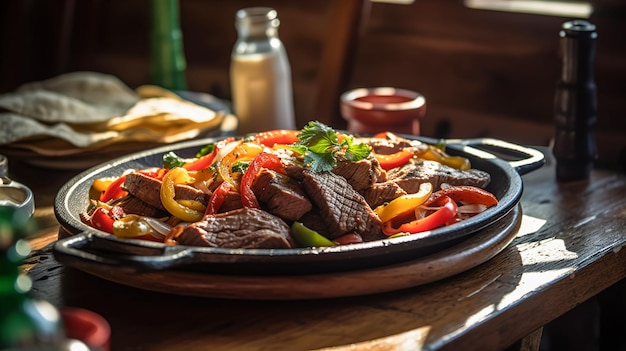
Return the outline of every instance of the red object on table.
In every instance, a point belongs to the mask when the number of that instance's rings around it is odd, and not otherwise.
[[[92,311],[80,308],[66,307],[60,310],[66,332],[66,336],[71,339],[75,339],[81,341],[91,348],[100,349],[110,351],[110,336],[111,332],[109,322],[100,315]]]
[[[374,134],[386,131],[404,134],[420,135],[420,119],[424,117],[426,110],[426,101],[423,95],[414,91],[389,87],[378,87],[376,88],[361,88],[348,91],[341,95],[340,102],[340,108],[342,116],[348,123],[348,130],[352,132]]]

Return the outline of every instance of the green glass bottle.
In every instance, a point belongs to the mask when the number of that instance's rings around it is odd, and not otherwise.
[[[151,50],[151,75],[152,83],[167,89],[174,90],[186,90],[186,80],[185,76],[186,66],[186,62],[183,47],[182,33],[180,26],[179,4],[178,0],[151,0],[151,40],[150,44]]]
[[[30,247],[24,238],[34,223],[30,219],[30,213],[10,206],[0,206],[0,349],[57,349],[65,338],[60,315],[57,309],[48,302],[33,299],[28,295],[31,285],[30,277],[20,273],[20,266],[30,252]]]

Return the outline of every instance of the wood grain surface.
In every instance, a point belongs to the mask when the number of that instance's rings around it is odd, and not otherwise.
[[[25,267],[33,281],[33,297],[46,299],[61,308],[67,306],[87,308],[104,316],[112,326],[111,350],[404,350],[501,350],[513,345],[522,345],[519,340],[530,335],[525,341],[536,346],[541,327],[626,277],[626,184],[624,175],[596,169],[588,181],[572,183],[555,182],[553,158],[548,157],[546,166],[523,177],[525,189],[522,199],[522,224],[511,244],[485,263],[450,277],[412,288],[364,296],[298,301],[272,301],[205,298],[148,291],[114,283],[59,264],[50,253],[50,243],[55,240],[58,227],[48,204],[37,199],[52,199],[62,176],[41,187],[33,186],[38,206],[35,217],[41,228],[31,242],[35,250]],[[363,277],[373,286],[385,283],[381,278]],[[20,180],[28,184],[30,173],[26,172]],[[329,289],[320,283],[319,290]],[[194,281],[184,283],[193,287]]]

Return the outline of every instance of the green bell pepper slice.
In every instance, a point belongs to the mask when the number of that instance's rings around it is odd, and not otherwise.
[[[291,227],[291,232],[296,241],[300,246],[307,247],[323,247],[332,246],[336,245],[332,241],[315,231],[308,228],[299,222],[294,222]]]

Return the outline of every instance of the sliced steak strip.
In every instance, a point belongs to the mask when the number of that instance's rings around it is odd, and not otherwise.
[[[207,204],[211,194],[207,194],[196,188],[188,185],[175,185],[175,200],[194,200],[199,202],[205,205]]]
[[[289,228],[283,220],[262,210],[251,208],[244,208],[224,213],[205,216],[201,221],[193,223],[187,226],[177,240],[178,244],[196,246],[249,249],[254,248],[263,248],[267,249],[274,248],[290,248],[294,246],[290,234]]]
[[[490,183],[490,175],[486,172],[477,169],[463,170],[458,170],[435,161],[423,160],[418,161],[409,163],[401,167],[395,168],[387,172],[389,181],[395,182],[408,193],[413,193],[417,192],[421,183],[425,182],[429,182],[433,184],[433,189],[438,190],[443,182],[453,185],[470,185],[484,188]]]
[[[238,191],[230,190],[226,195],[224,199],[224,201],[221,207],[220,208],[219,212],[226,212],[237,209],[243,208],[243,206],[240,193]]]
[[[302,164],[292,160],[286,160],[285,159],[281,160],[281,162],[286,173],[289,177],[294,179],[300,182],[303,178],[303,173],[305,169],[303,165]]]
[[[160,189],[162,182],[158,180],[138,172],[132,172],[127,175],[123,187],[127,192],[153,207],[165,210],[161,203],[160,196]]]
[[[380,138],[365,138],[361,139],[357,139],[358,142],[362,142],[372,147],[373,151],[378,154],[392,154],[400,151],[405,148],[412,146],[411,141],[407,139],[401,138],[397,138],[396,140],[392,140]]]
[[[372,158],[361,160],[357,162],[352,162],[345,159],[341,159],[337,162],[337,166],[333,169],[333,173],[344,177],[353,188],[358,191],[369,187],[375,183],[386,180],[386,174],[376,159],[373,156]]]
[[[308,228],[317,232],[328,238],[330,236],[329,227],[325,223],[322,216],[317,208],[313,208],[313,209],[302,216],[299,220],[303,224]]]
[[[138,172],[132,172],[127,175],[123,186],[126,191],[153,207],[165,210],[160,199],[160,190],[162,182],[160,180],[150,177]],[[211,194],[206,194],[196,188],[186,185],[175,185],[175,199],[179,200],[183,199],[188,200],[193,200],[198,201],[206,205]]]
[[[298,219],[307,212],[312,209],[312,205],[297,181],[287,176],[271,170],[266,169],[262,169],[255,179],[252,185],[252,189],[258,200],[264,204],[264,208],[269,212],[283,219],[293,221]]]
[[[407,192],[403,189],[396,183],[392,181],[387,181],[382,183],[377,183],[359,192],[363,195],[363,196],[371,208],[375,208],[400,196],[407,194]]]
[[[123,209],[125,213],[129,214],[133,214],[150,217],[160,217],[169,215],[164,209],[154,207],[134,196],[130,194],[114,201],[110,204],[119,206]]]
[[[358,232],[366,241],[379,239],[382,237],[380,220],[367,203],[364,198],[349,185],[346,179],[331,172],[313,172],[307,169],[303,174],[303,186],[310,199],[319,209],[324,222],[328,227],[328,239],[334,239],[350,232]]]

